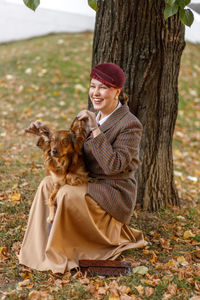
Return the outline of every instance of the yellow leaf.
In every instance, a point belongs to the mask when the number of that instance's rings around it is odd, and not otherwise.
[[[182,157],[183,154],[182,153],[180,150],[176,149],[174,152],[175,156],[180,157]]]
[[[60,116],[64,119],[68,118],[67,117],[67,115],[63,113],[61,113]]]
[[[133,273],[138,273],[136,274],[144,275],[148,272],[148,268],[145,266],[137,266],[139,267],[135,267],[133,270]]]
[[[21,201],[21,194],[19,193],[14,193],[11,197],[11,201],[16,202]]]
[[[188,230],[184,232],[184,238],[186,239],[196,236],[190,231],[192,230]]]
[[[184,256],[181,256],[177,257],[178,264],[179,263],[184,266],[187,266],[188,264],[189,263],[185,260]]]
[[[178,262],[181,263],[185,261],[185,260],[184,256],[179,256],[177,259]]]
[[[109,297],[109,300],[121,300],[119,299],[121,298],[113,293],[111,293]]]
[[[32,276],[34,275],[29,272],[27,271],[23,273],[22,276],[24,280],[27,279],[34,277]]]
[[[157,255],[154,253],[154,252],[153,250],[152,255],[150,261],[151,263],[155,263],[158,259]]]
[[[141,285],[138,286],[134,288],[138,291],[139,295],[143,295],[144,293],[144,287]]]
[[[7,252],[7,248],[5,247],[0,247],[0,254],[5,255]]]
[[[59,92],[57,91],[53,91],[53,95],[56,96],[60,95],[59,94]]]
[[[7,248],[5,247],[0,247],[0,262],[3,262],[8,259],[7,252]]]
[[[18,184],[17,183],[13,185],[12,188],[14,190],[18,188]]]
[[[177,266],[177,262],[173,259],[172,259],[168,261],[165,265],[169,267],[176,267]]]

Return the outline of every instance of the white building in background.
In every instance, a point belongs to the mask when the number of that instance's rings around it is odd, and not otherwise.
[[[40,0],[41,4],[34,12],[25,6],[22,0],[0,0],[0,42],[6,42],[23,39],[44,35],[52,33],[94,31],[95,17],[95,11],[88,6],[88,0]],[[195,19],[194,22],[190,28],[186,26],[186,31],[185,36],[186,40],[195,43],[200,43],[200,14],[194,11],[193,11]],[[200,3],[200,0],[192,0],[191,3]]]
[[[74,32],[93,31],[95,22],[95,11],[89,7],[86,0],[42,0],[40,5],[35,12],[26,7],[22,0],[0,0],[0,42],[6,42],[23,39],[49,34],[51,33]]]
[[[193,10],[192,11],[194,15],[194,21],[190,28],[186,26],[185,31],[185,40],[190,42],[193,43],[200,43],[200,14],[199,14]]]

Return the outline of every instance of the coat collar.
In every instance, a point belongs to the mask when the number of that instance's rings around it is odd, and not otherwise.
[[[124,104],[124,105],[115,111],[114,112],[103,124],[99,127],[102,132],[105,132],[112,127],[117,123],[118,123],[120,119],[121,119],[129,112],[129,108],[127,104]],[[86,140],[90,140],[92,137],[92,135],[88,135],[88,138],[87,136]]]
[[[124,103],[124,105],[115,111],[114,112],[99,128],[100,128],[102,132],[106,132],[108,129],[112,127],[122,118],[129,112],[129,108],[126,103],[125,105]]]

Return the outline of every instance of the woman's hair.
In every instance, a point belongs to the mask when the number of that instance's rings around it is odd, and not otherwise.
[[[122,105],[126,103],[128,103],[129,97],[127,94],[122,91],[121,92],[119,96],[119,101],[120,101]]]

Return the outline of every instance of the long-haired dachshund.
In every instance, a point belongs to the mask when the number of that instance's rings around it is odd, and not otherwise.
[[[52,177],[53,185],[53,190],[48,200],[49,211],[49,215],[47,221],[48,223],[52,223],[54,218],[56,205],[55,198],[58,191],[61,186],[65,184],[74,185],[81,185],[88,182],[90,179],[86,171],[83,158],[82,147],[86,137],[87,131],[87,121],[79,120],[76,118],[73,122],[69,130],[60,130],[53,132],[44,124],[38,121],[31,123],[29,127],[25,131],[33,134],[39,136],[39,139],[37,143],[38,147],[43,150],[45,167],[46,171],[46,175],[50,175]]]

